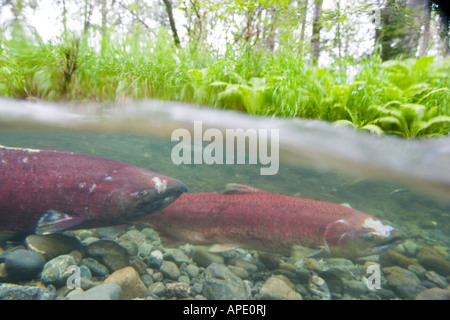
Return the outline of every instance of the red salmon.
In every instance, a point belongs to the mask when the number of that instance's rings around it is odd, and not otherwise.
[[[401,241],[402,233],[398,230],[377,218],[351,208],[331,203],[271,193],[249,187],[234,185],[234,191],[228,194],[207,193],[199,194],[185,194],[161,211],[145,218],[141,221],[150,224],[160,234],[162,239],[170,239],[175,246],[183,243],[202,244],[219,244],[274,252],[289,253],[294,246],[324,249],[334,256],[356,257],[374,254],[394,246]]]
[[[31,233],[46,234],[74,228],[87,228],[109,226],[123,223],[152,213],[163,208],[174,200],[183,192],[187,191],[187,187],[177,180],[118,161],[92,156],[66,152],[0,147],[0,235],[19,233]]]

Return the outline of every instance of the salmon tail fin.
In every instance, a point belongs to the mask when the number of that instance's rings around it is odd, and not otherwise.
[[[230,183],[226,185],[226,190],[222,193],[225,194],[241,194],[257,192],[266,192],[262,190],[252,187],[245,185],[233,183]]]

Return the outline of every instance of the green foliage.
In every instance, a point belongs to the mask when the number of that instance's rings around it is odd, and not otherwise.
[[[73,38],[62,39],[55,43],[47,43],[25,38],[19,41],[2,41],[0,45],[0,94],[4,96],[53,100],[68,100],[110,102],[120,102],[127,98],[140,99],[152,98],[188,102],[241,111],[256,115],[266,115],[320,119],[368,131],[374,134],[397,134],[408,138],[448,134],[450,130],[450,58],[435,62],[432,57],[384,62],[376,55],[356,61],[338,61],[335,66],[324,68],[312,66],[303,60],[302,55],[287,47],[272,52],[247,46],[243,51],[229,51],[223,56],[209,50],[193,48],[174,48],[170,35],[161,30],[153,42],[133,37],[111,41],[99,51]],[[346,74],[352,70],[352,78]]]

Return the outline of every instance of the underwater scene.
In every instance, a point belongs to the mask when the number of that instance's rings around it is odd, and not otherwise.
[[[128,102],[124,108],[97,109],[92,105],[78,106],[2,99],[0,110],[0,299],[13,300],[179,300],[333,300],[450,299],[450,139],[446,137],[411,141],[389,136],[373,136],[368,133],[311,120],[257,118],[237,112],[201,108],[186,104],[152,101]],[[245,146],[229,142],[228,129],[249,130]]]

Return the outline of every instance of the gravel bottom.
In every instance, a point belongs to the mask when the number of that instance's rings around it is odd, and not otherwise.
[[[29,236],[24,241],[3,243],[0,249],[0,299],[19,300],[122,300],[136,299],[153,300],[184,299],[211,300],[247,299],[256,300],[311,300],[360,299],[367,300],[402,299],[450,299],[450,275],[449,248],[431,245],[410,239],[395,248],[381,254],[352,260],[342,258],[298,257],[289,257],[242,249],[233,249],[220,254],[209,252],[207,247],[186,244],[176,248],[167,248],[162,245],[157,233],[148,226],[137,225],[120,231],[116,228],[91,229],[67,232],[63,235]]]

